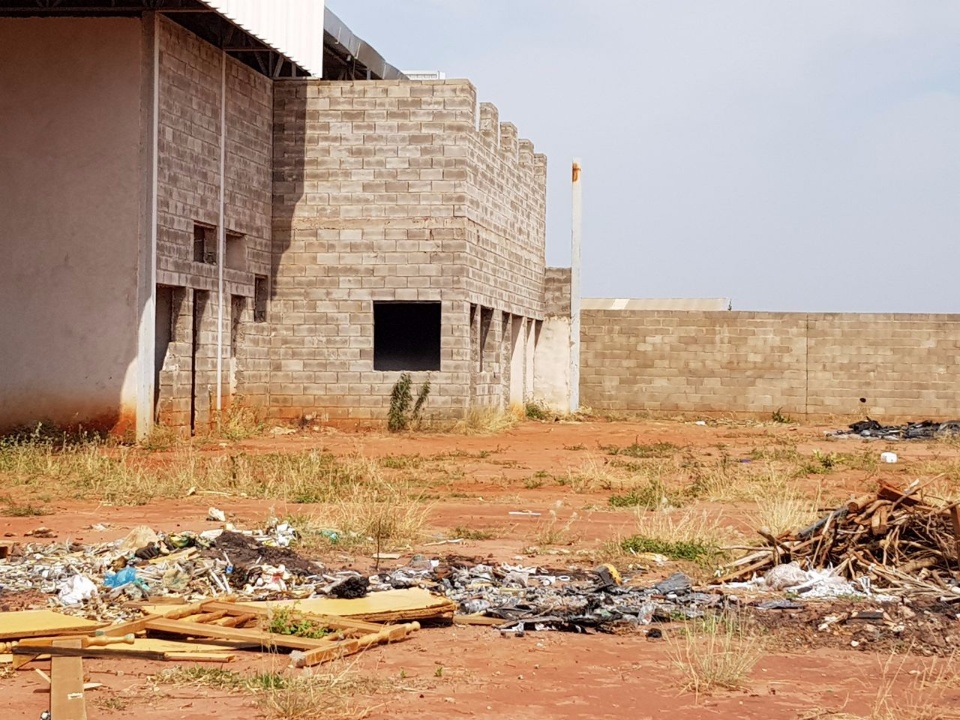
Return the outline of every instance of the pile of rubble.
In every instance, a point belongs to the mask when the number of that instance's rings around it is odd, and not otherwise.
[[[931,440],[941,437],[960,434],[960,419],[946,422],[938,422],[929,420],[898,425],[886,426],[869,418],[850,424],[847,429],[835,431],[827,435],[842,438],[855,438],[875,439],[892,441],[907,440]]]
[[[776,568],[794,567],[793,584],[804,584],[805,574],[829,567],[831,577],[855,582],[862,591],[881,587],[886,593],[905,594],[924,594],[958,599],[960,595],[957,573],[960,569],[960,512],[956,504],[939,508],[924,502],[919,494],[923,484],[918,481],[901,490],[884,483],[876,492],[853,498],[807,527],[775,537],[761,530],[770,547],[739,559],[726,568],[727,572],[717,582],[743,580]]]
[[[408,567],[376,578],[374,582],[392,587],[404,587],[413,582],[431,588],[458,603],[461,621],[475,620],[476,624],[495,625],[516,631],[553,629],[580,632],[589,629],[610,630],[619,626],[646,625],[654,621],[670,621],[700,618],[708,611],[723,609],[732,600],[719,592],[706,593],[696,591],[690,578],[680,572],[662,581],[645,585],[636,576],[624,582],[613,566],[604,565],[591,572],[505,565],[494,566],[454,560],[444,565],[438,563],[431,570],[411,571]]]

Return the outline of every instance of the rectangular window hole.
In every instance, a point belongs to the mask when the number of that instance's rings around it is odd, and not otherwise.
[[[215,227],[194,222],[193,257],[194,262],[217,265],[217,231]]]
[[[267,318],[268,288],[268,277],[259,275],[254,277],[254,322],[266,322]]]
[[[246,306],[246,297],[234,295],[231,298],[231,324],[230,339],[231,357],[236,357],[241,340],[243,314]]]
[[[242,271],[246,269],[246,239],[243,234],[227,231],[225,238],[225,267],[230,269]]]
[[[374,302],[374,369],[378,371],[439,371],[441,367],[441,302]]]

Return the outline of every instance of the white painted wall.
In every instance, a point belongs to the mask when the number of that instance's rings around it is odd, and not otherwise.
[[[571,318],[562,316],[547,316],[543,322],[540,334],[536,344],[534,364],[534,397],[544,402],[555,411],[566,413],[570,411],[571,343]]]
[[[137,290],[140,184],[141,24],[137,18],[0,18],[0,311],[0,429],[46,419],[61,423],[91,421],[120,428],[136,419]]]

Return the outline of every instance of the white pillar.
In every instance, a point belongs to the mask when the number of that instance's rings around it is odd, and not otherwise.
[[[141,68],[143,75],[141,95],[142,99],[141,164],[141,190],[143,199],[140,218],[140,241],[138,257],[138,295],[139,323],[138,328],[136,434],[138,440],[148,436],[153,428],[155,408],[156,281],[157,277],[156,265],[158,221],[157,198],[158,172],[159,76],[159,21],[156,12],[145,12],[142,21],[143,50]]]
[[[570,413],[576,413],[580,407],[579,385],[580,379],[580,328],[581,272],[582,214],[582,190],[581,163],[579,159],[574,159],[572,171],[572,236],[571,259],[571,334],[570,345],[571,349],[570,364]]]

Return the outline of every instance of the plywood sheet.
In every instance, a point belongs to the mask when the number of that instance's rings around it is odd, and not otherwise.
[[[373,622],[395,622],[403,620],[414,620],[451,615],[457,606],[444,596],[439,596],[421,588],[373,592],[362,599],[311,598],[302,600],[287,600],[264,603],[240,603],[246,605],[274,607],[295,607],[300,612],[310,614],[330,615],[367,620]]]
[[[50,715],[58,720],[87,720],[85,701],[83,671],[83,661],[81,657],[53,657],[51,664],[51,704]],[[80,649],[81,640],[57,640],[54,645],[66,648]]]
[[[66,631],[81,630],[94,630],[101,627],[100,623],[73,617],[47,610],[0,612],[0,640],[14,639],[52,635]]]

